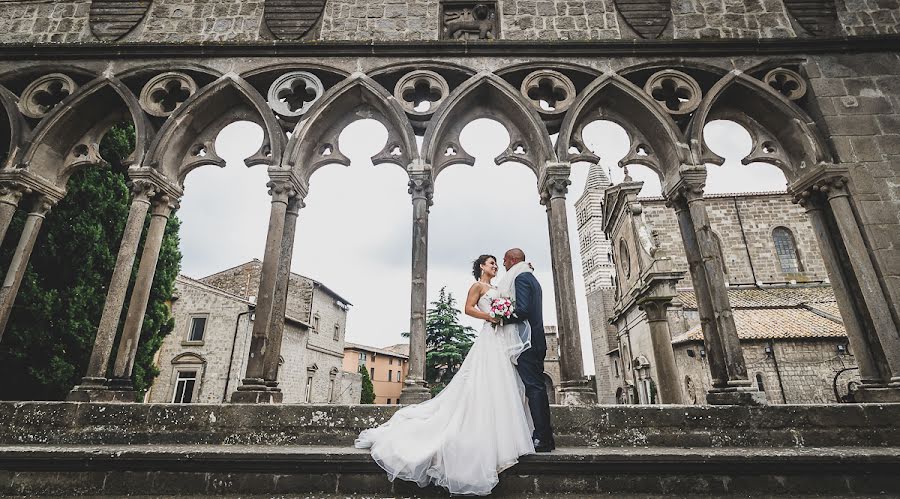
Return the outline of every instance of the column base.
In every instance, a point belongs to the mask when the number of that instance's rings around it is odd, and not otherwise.
[[[900,387],[885,386],[879,387],[870,387],[862,384],[853,394],[853,402],[860,403],[893,403],[900,402]]]
[[[416,404],[432,399],[430,390],[425,385],[425,380],[413,380],[407,379],[401,392],[401,395],[399,400],[400,404],[408,405],[409,404]]]
[[[129,382],[125,390],[117,386],[115,387],[108,386],[108,380],[105,378],[96,378],[84,377],[80,385],[76,385],[66,396],[66,400],[72,402],[101,402],[124,403],[133,403],[136,399],[136,394],[131,387]]]
[[[586,378],[580,380],[564,381],[560,382],[557,402],[561,405],[593,405],[597,404],[597,396],[594,388]]]
[[[265,380],[253,378],[254,379],[243,379],[242,383],[232,395],[230,401],[232,403],[265,404],[278,404],[283,402],[283,394],[278,386],[267,386]]]
[[[752,390],[742,389],[738,390],[720,389],[714,389],[707,392],[706,400],[709,405],[730,405],[753,406],[759,406],[768,405],[768,403],[765,392],[761,392],[757,390]]]

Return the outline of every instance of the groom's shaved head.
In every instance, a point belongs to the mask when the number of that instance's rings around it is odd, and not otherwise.
[[[512,248],[507,251],[504,255],[503,263],[507,271],[513,266],[518,263],[525,261],[525,254],[521,249],[517,248]]]

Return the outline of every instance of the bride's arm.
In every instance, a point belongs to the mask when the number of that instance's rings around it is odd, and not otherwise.
[[[493,322],[495,322],[495,319],[491,318],[490,315],[478,309],[476,305],[478,301],[484,293],[483,288],[477,281],[471,287],[468,293],[464,309],[465,314],[475,318]]]

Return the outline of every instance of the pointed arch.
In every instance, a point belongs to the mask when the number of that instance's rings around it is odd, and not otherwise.
[[[0,85],[0,112],[6,117],[0,116],[0,168],[12,168],[16,164],[18,156],[21,152],[22,144],[28,132],[28,126],[20,114],[17,107],[18,99],[15,94]]]
[[[150,128],[136,98],[124,84],[114,77],[102,76],[79,88],[75,93],[53,109],[51,113],[40,122],[29,139],[17,165],[50,181],[63,190],[69,178],[78,168],[100,164],[102,160],[99,151],[99,143],[110,127],[120,122],[132,122],[135,127],[135,149],[125,162],[135,164],[140,163],[145,155],[150,137]]]
[[[557,154],[562,161],[587,161],[595,163],[601,159],[588,149],[583,138],[584,127],[593,121],[602,120],[613,121],[624,128],[631,142],[629,151],[619,164],[640,164],[651,168],[667,183],[677,175],[678,170],[690,157],[690,151],[672,118],[645,92],[626,79],[616,74],[607,74],[598,78],[586,87],[573,104],[563,121],[557,141]]]
[[[371,158],[374,164],[394,163],[406,169],[419,158],[417,145],[412,127],[399,103],[380,85],[363,73],[357,72],[329,90],[320,98],[297,125],[287,147],[284,165],[295,171],[300,178],[307,181],[315,171],[325,165],[336,163],[349,167],[350,161],[339,149],[339,136],[347,125],[360,119],[370,118],[379,121],[388,130],[388,137],[384,148]]]
[[[742,163],[763,162],[771,163],[781,168],[790,183],[821,163],[832,162],[825,141],[814,121],[796,105],[758,80],[748,76],[739,70],[733,70],[716,83],[703,99],[695,112],[687,131],[695,164],[722,164],[725,160],[710,150],[704,139],[704,128],[707,123],[719,119],[735,121],[745,127],[751,135],[752,145],[750,154],[742,159]]]
[[[521,96],[519,91],[497,75],[483,70],[465,82],[452,92],[433,117],[425,133],[423,146],[422,159],[432,166],[435,176],[448,166],[455,164],[474,165],[475,159],[461,148],[459,136],[463,128],[475,119],[488,118],[498,120],[509,131],[510,143],[506,150],[494,159],[496,164],[511,161],[522,163],[529,167],[539,178],[546,163],[557,161],[548,132],[536,111]]]
[[[180,185],[191,170],[204,165],[224,166],[224,160],[215,153],[215,139],[224,127],[233,122],[245,120],[258,124],[263,129],[263,140],[259,150],[245,161],[248,167],[260,164],[279,165],[282,159],[286,141],[286,137],[274,115],[260,94],[247,82],[235,74],[231,73],[225,75],[198,91],[181,105],[166,121],[150,146],[145,165],[159,170],[172,181]]]

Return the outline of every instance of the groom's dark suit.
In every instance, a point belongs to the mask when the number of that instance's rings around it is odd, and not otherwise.
[[[544,362],[547,348],[542,317],[542,288],[532,273],[523,271],[515,280],[515,291],[516,299],[514,315],[510,323],[529,322],[531,329],[531,347],[518,357],[517,369],[525,386],[525,393],[535,427],[533,438],[539,441],[540,448],[555,448],[552,433],[548,396],[544,379]]]

